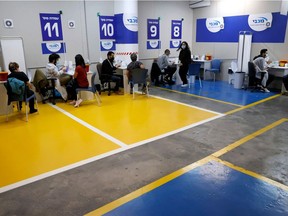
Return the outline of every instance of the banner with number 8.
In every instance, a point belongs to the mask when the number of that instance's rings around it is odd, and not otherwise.
[[[171,39],[182,39],[182,21],[180,20],[172,20],[171,23]]]

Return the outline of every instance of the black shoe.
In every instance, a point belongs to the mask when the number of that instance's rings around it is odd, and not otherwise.
[[[32,114],[38,111],[37,109],[30,109],[30,114]]]
[[[130,88],[130,94],[133,94],[133,90],[134,89]]]

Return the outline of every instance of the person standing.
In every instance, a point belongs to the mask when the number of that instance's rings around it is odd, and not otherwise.
[[[8,67],[9,67],[10,72],[11,72],[8,76],[8,78],[15,78],[22,81],[26,84],[27,87],[25,88],[26,90],[27,97],[29,97],[33,95],[35,93],[30,89],[32,89],[32,85],[29,81],[29,79],[25,73],[19,70],[19,64],[15,62],[10,62]],[[33,98],[29,100],[29,104],[30,114],[37,112],[37,109],[34,108],[34,98]],[[21,101],[19,104],[20,106],[20,111],[22,107],[22,105]]]
[[[112,81],[116,83],[114,90],[116,94],[124,94],[120,92],[119,88],[121,80],[122,79],[118,76],[114,75],[115,71],[119,66],[118,65],[114,66],[114,58],[115,60],[114,54],[115,56],[114,52],[110,51],[107,54],[107,59],[105,59],[102,63],[102,67],[101,76],[109,76],[109,77]]]
[[[75,57],[75,62],[76,66],[75,71],[73,77],[72,85],[68,85],[67,87],[67,91],[71,96],[72,102],[69,103],[72,105],[74,105],[74,107],[80,107],[78,106],[82,103],[82,99],[80,97],[77,101],[77,97],[76,88],[86,88],[89,86],[89,82],[88,82],[86,69],[85,62],[82,56],[83,55],[77,54]]]
[[[55,85],[55,87],[65,102],[67,101],[67,93],[66,88],[65,86],[61,86],[59,78],[61,74],[62,74],[66,71],[66,67],[60,67],[59,65],[59,61],[60,57],[58,54],[54,53],[53,53],[49,55],[49,62],[46,67],[46,76],[48,79],[51,78],[56,78]]]
[[[177,51],[180,50],[179,57],[179,74],[181,79],[183,83],[181,86],[182,87],[187,87],[188,85],[187,75],[189,67],[189,63],[190,65],[192,61],[191,58],[191,52],[188,43],[185,41],[183,41]]]

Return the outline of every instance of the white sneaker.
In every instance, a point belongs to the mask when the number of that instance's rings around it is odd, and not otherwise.
[[[270,91],[266,88],[264,88],[265,93],[269,93]]]
[[[188,87],[188,84],[184,84],[180,86],[183,88]]]
[[[82,103],[82,99],[78,99],[80,100],[77,100],[75,105],[74,106],[75,108],[80,107],[78,106]]]

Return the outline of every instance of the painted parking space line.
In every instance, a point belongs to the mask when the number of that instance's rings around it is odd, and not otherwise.
[[[206,164],[210,161],[216,161],[221,163],[233,169],[258,179],[266,182],[274,186],[282,189],[288,192],[288,187],[282,184],[270,179],[260,175],[244,169],[233,165],[217,158],[224,154],[236,148],[250,140],[283,123],[288,121],[288,119],[283,118],[251,134],[250,134],[220,150],[204,158],[185,167],[178,170],[155,181],[137,190],[99,208],[87,214],[89,216],[98,215],[102,215],[111,211],[130,201],[139,197],[169,182],[194,169],[202,166]]]

